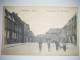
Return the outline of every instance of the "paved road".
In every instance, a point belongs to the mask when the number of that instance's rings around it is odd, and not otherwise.
[[[61,56],[65,55],[69,55],[70,57],[70,55],[74,56],[75,55],[79,55],[78,52],[79,54],[78,49],[78,47],[74,46],[75,45],[69,44],[67,45],[68,49],[67,47],[66,53],[61,47],[57,52],[55,45],[56,44],[51,44],[51,47],[49,52],[48,49],[47,43],[43,43],[42,46],[42,50],[40,53],[39,48],[39,44],[37,43],[25,43],[23,44],[18,44],[6,45],[4,50],[3,51],[3,55],[59,55],[57,56],[61,55],[59,56],[63,55]]]

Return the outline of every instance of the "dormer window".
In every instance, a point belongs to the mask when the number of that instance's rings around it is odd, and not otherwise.
[[[11,21],[11,16],[9,15],[8,16],[8,17]]]
[[[12,18],[13,22],[15,22],[15,20],[16,19]]]

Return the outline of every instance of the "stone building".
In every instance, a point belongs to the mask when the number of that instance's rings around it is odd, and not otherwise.
[[[77,18],[76,14],[75,14],[63,28],[62,28],[64,33],[66,42],[70,43],[77,44],[77,19],[75,18]]]
[[[4,26],[4,31],[5,29],[4,33],[5,37],[4,37],[6,45],[7,44],[20,43],[29,42],[27,41],[31,40],[32,33],[31,35],[32,32],[31,32],[28,24],[24,23],[18,15],[14,12],[10,12],[6,9],[5,8],[5,12],[4,23],[5,21]]]

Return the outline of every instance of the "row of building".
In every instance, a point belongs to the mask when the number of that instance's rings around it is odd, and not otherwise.
[[[55,29],[52,28],[47,31],[45,35],[41,35],[36,38],[39,40],[46,42],[50,41],[51,42],[55,42],[56,41],[64,43],[71,43],[77,45],[77,18],[76,14],[67,22],[69,23],[65,24],[65,26],[61,28],[53,28]],[[41,40],[41,38],[42,38],[42,39]],[[39,37],[39,39],[38,38]]]
[[[5,17],[4,22],[5,22],[5,26],[4,30],[6,31],[4,31],[5,35],[4,33],[5,37],[5,43],[8,44],[18,43],[33,42],[39,42],[40,41],[45,42],[50,41],[51,42],[60,41],[58,42],[72,43],[76,45],[77,45],[77,18],[76,14],[72,17],[64,27],[59,29],[60,28],[54,29],[49,29],[48,33],[47,31],[46,34],[39,35],[35,37],[33,33],[30,29],[29,24],[27,24],[21,20],[21,19],[16,13],[12,12],[9,12],[6,8],[5,10],[5,15],[4,13]]]
[[[29,25],[22,21],[20,17],[14,12],[9,12],[6,8],[5,10],[5,14],[3,15],[5,15],[4,19],[5,17],[4,21],[5,23],[4,27],[5,25],[4,31],[5,29],[4,33],[5,37],[4,40],[5,38],[5,43],[8,44],[19,43],[32,42],[32,40],[34,37],[34,35],[32,31],[30,31],[30,29]]]
[[[66,37],[64,37],[66,42],[72,43],[76,45],[77,45],[77,15],[75,14],[69,21],[62,29],[62,32],[65,34],[62,34]]]

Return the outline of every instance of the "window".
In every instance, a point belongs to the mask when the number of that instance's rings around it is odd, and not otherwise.
[[[8,17],[11,21],[12,20],[10,15],[8,15]]]
[[[15,21],[14,16],[12,19],[14,23]]]
[[[16,35],[17,37],[16,33],[14,35],[16,40]]]
[[[19,31],[21,34],[21,27],[19,27]]]
[[[14,32],[12,32],[12,37],[14,40],[15,37]]]
[[[5,32],[8,34],[6,34],[8,39],[10,38],[9,33],[9,31]]]

